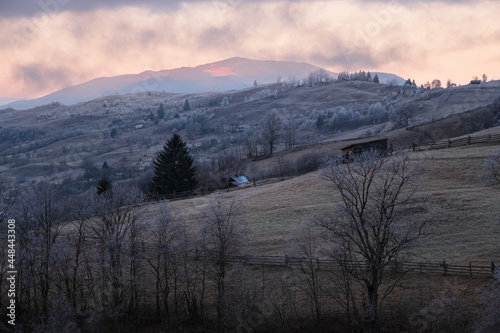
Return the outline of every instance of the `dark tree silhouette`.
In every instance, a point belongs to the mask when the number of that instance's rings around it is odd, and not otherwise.
[[[193,164],[193,160],[188,151],[186,144],[178,134],[174,134],[168,142],[164,145],[164,149],[157,157],[154,162],[154,175],[150,187],[152,194],[157,195],[162,195],[190,191],[194,189],[197,183],[196,174],[196,168]]]
[[[191,109],[190,106],[188,99],[186,99],[184,105],[183,110],[185,111],[189,111]]]
[[[112,182],[105,176],[107,175],[102,175],[104,176],[100,178],[97,185],[96,190],[97,194],[100,195],[112,189]]]
[[[163,104],[161,103],[157,111],[158,119],[160,119],[160,120],[164,118],[165,114],[165,112]]]
[[[373,83],[381,83],[379,82],[379,78],[377,74],[378,73],[376,73],[373,78]]]

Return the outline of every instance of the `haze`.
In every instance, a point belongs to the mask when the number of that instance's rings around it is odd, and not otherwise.
[[[444,82],[449,79],[458,84],[468,83],[472,76],[488,75],[488,79],[500,79],[500,29],[497,16],[500,11],[500,3],[492,1],[325,1],[259,1],[237,0],[215,1],[169,1],[167,5],[160,1],[150,0],[137,3],[130,1],[77,1],[66,0],[16,1],[0,0],[0,96],[6,98],[36,98],[65,87],[87,81],[97,77],[198,65],[237,56],[253,59],[303,61],[337,72],[344,70],[356,71],[361,70],[389,72],[416,80],[418,84],[438,79]]]

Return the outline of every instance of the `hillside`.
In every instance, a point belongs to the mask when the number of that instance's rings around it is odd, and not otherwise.
[[[265,144],[261,141],[262,121],[272,111],[279,117],[281,134],[277,141],[276,151],[295,153],[286,149],[292,146],[297,148],[321,142],[338,141],[381,135],[392,138],[395,147],[410,147],[415,142],[436,141],[469,133],[466,123],[472,121],[477,111],[494,102],[500,95],[500,89],[495,81],[481,86],[468,86],[437,90],[410,89],[366,82],[315,83],[311,86],[285,81],[284,82],[219,93],[177,94],[153,91],[141,93],[103,97],[73,106],[65,106],[55,103],[27,110],[6,109],[1,111],[0,172],[7,177],[27,177],[29,181],[46,180],[60,182],[81,179],[83,162],[89,160],[97,169],[105,162],[123,174],[139,177],[149,165],[141,162],[143,155],[154,155],[174,132],[179,132],[188,142],[192,152],[198,160],[216,159],[222,156],[234,156],[239,160],[251,154],[255,156],[265,153]],[[412,112],[406,119],[409,131],[396,124],[407,108]],[[160,120],[157,112],[162,103],[166,115]],[[189,100],[190,110],[184,110],[185,100]],[[261,177],[269,177],[268,172],[262,172]],[[238,163],[241,172],[246,167]]]
[[[485,158],[500,149],[499,144],[410,153],[414,163],[418,163],[421,187],[418,193],[427,195],[432,199],[430,204],[438,219],[429,226],[428,236],[422,238],[414,252],[416,260],[427,262],[440,262],[444,261],[467,265],[469,263],[489,265],[492,261],[500,263],[500,245],[498,241],[500,230],[498,219],[500,208],[496,203],[498,198],[498,190],[485,188],[478,177]],[[224,193],[242,204],[245,212],[244,216],[251,229],[250,243],[245,250],[247,254],[284,255],[290,252],[290,241],[294,231],[304,222],[316,215],[332,209],[338,200],[333,189],[327,181],[322,178],[320,172],[314,172],[298,177],[288,178],[282,181],[259,181],[256,186]],[[195,233],[199,228],[202,220],[202,213],[213,195],[169,202],[168,206],[182,217]],[[165,202],[151,207],[148,211],[153,212]]]
[[[52,311],[60,318],[56,297],[75,295],[75,304],[89,310],[80,317],[96,315],[103,308],[118,309],[117,304],[137,304],[138,313],[143,313],[137,329],[142,331],[146,320],[159,331],[165,331],[154,319],[154,309],[172,304],[172,315],[178,305],[188,316],[171,317],[181,331],[200,331],[211,319],[199,322],[188,307],[203,309],[205,318],[214,318],[220,262],[227,268],[228,313],[239,313],[241,303],[260,316],[259,307],[281,310],[268,312],[269,324],[260,321],[255,327],[268,327],[275,332],[279,321],[299,331],[311,331],[307,325],[313,305],[311,295],[318,295],[317,303],[330,330],[330,321],[346,319],[345,301],[361,307],[366,303],[366,278],[373,270],[366,257],[357,257],[357,248],[342,253],[342,261],[332,260],[331,233],[304,228],[304,223],[339,206],[340,196],[318,170],[328,158],[340,154],[342,148],[355,143],[385,138],[394,150],[406,151],[416,172],[417,197],[426,199],[415,206],[396,209],[408,222],[423,215],[433,217],[421,236],[393,257],[384,255],[382,293],[389,292],[380,319],[387,331],[404,331],[389,327],[421,328],[420,317],[436,331],[465,331],[477,322],[476,316],[491,280],[492,264],[500,265],[498,189],[485,187],[480,177],[486,158],[500,150],[500,105],[498,81],[476,86],[431,90],[354,81],[332,83],[315,78],[308,85],[289,81],[217,93],[177,94],[154,91],[99,98],[69,107],[56,103],[22,111],[11,109],[0,111],[0,181],[10,177],[21,193],[14,207],[4,191],[2,203],[14,218],[3,224],[5,237],[15,223],[21,271],[29,271],[51,283],[46,295]],[[198,188],[188,196],[165,199],[148,196],[154,157],[174,132],[186,139],[197,166]],[[41,295],[29,274],[18,274],[20,295]],[[129,332],[132,321],[121,315],[95,321],[99,330],[121,321]],[[113,191],[94,196],[95,184],[104,175],[113,182]],[[230,173],[245,174],[252,182],[245,187],[229,188]],[[409,231],[396,225],[372,226],[373,233],[390,228],[396,239]],[[215,205],[213,199],[221,194],[239,204],[228,208],[225,201]],[[377,203],[373,221],[390,210]],[[275,146],[269,144],[270,131],[276,131]],[[38,296],[26,303],[36,310]],[[311,290],[311,276],[321,289]],[[51,276],[44,274],[43,267],[50,267]],[[383,188],[391,197],[394,187]],[[116,276],[124,283],[113,283]],[[121,187],[122,182],[136,187]]]

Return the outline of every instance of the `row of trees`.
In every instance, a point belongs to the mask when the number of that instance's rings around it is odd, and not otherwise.
[[[350,81],[364,81],[376,83],[380,83],[380,80],[377,73],[373,76],[372,75],[368,70],[368,72],[362,71],[360,70],[359,72],[351,73],[350,75],[348,71],[339,72],[337,81],[347,80]]]

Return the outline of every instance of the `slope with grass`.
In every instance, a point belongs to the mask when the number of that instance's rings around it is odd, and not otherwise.
[[[420,187],[419,194],[429,196],[429,209],[435,216],[435,221],[428,226],[427,233],[412,250],[415,260],[426,262],[440,262],[444,260],[450,263],[466,265],[470,263],[488,265],[493,261],[500,264],[500,208],[498,201],[500,194],[497,190],[484,187],[479,177],[484,159],[500,149],[500,145],[481,145],[411,153],[411,158],[417,167]],[[290,252],[290,242],[292,233],[301,223],[330,210],[338,203],[338,196],[326,180],[322,179],[320,171],[279,181],[261,181],[256,186],[231,191],[224,194],[239,201],[245,209],[245,218],[251,230],[250,241],[245,251],[249,254],[268,255],[284,255]],[[194,231],[198,230],[202,220],[202,212],[213,194],[185,200],[165,202],[156,205],[166,205],[179,214]]]

